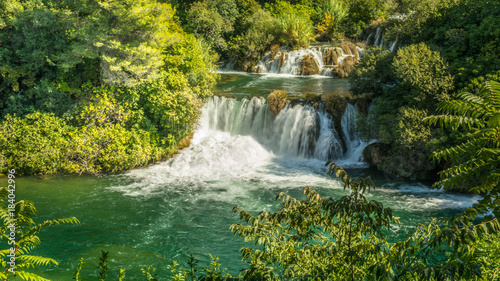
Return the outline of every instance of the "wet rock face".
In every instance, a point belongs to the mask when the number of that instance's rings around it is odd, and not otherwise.
[[[320,67],[318,63],[314,58],[312,55],[307,55],[303,57],[303,58],[300,65],[301,71],[301,75],[313,75],[320,74]]]

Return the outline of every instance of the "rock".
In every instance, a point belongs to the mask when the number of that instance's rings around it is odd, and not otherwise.
[[[280,90],[276,90],[268,95],[267,100],[270,110],[275,116],[279,114],[279,112],[283,109],[286,104],[287,99],[287,95],[286,91]]]
[[[272,45],[270,49],[270,56],[269,60],[274,60],[277,54],[278,55],[281,51],[280,46],[277,44],[273,45]]]
[[[305,55],[300,63],[301,75],[311,75],[320,74],[320,70],[318,62],[316,61],[312,55]]]
[[[389,145],[382,143],[374,143],[369,145],[364,149],[363,153],[363,157],[365,161],[371,165],[377,165],[382,164],[390,148]]]
[[[345,57],[341,65],[334,69],[333,73],[333,77],[334,76],[341,78],[345,78],[348,77],[350,73],[354,70],[356,61],[354,56],[348,56],[346,57]]]

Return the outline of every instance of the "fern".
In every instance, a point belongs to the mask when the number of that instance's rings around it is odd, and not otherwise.
[[[79,280],[81,269],[82,271],[84,261],[83,258],[80,258],[78,266],[73,275],[73,279],[76,281],[80,281],[80,278]]]
[[[46,221],[40,224],[36,224],[33,218],[38,213],[32,201],[22,200],[15,203],[15,230],[16,242],[12,246],[8,246],[8,249],[0,250],[0,257],[4,257],[10,254],[10,248],[13,248],[16,255],[16,263],[14,268],[15,275],[22,280],[28,280],[32,281],[41,280],[39,281],[48,280],[36,274],[26,271],[31,268],[45,266],[52,264],[57,265],[57,261],[51,258],[38,256],[30,254],[41,244],[41,240],[37,235],[43,228],[54,225],[71,223],[72,224],[80,224],[76,218],[67,218],[51,220]],[[7,188],[0,188],[0,218],[3,222],[3,226],[0,229],[0,239],[5,242],[9,241],[11,218],[8,208],[8,192]],[[2,268],[0,276],[1,280],[9,279],[14,273],[9,271],[10,265],[6,262],[2,262]]]
[[[437,109],[443,114],[428,117],[424,120],[432,125],[439,125],[450,128],[455,131],[462,129],[467,133],[463,143],[435,152],[432,157],[438,161],[448,161],[454,165],[440,172],[441,180],[433,185],[436,187],[443,187],[447,189],[452,189],[464,185],[469,186],[468,190],[479,193],[487,193],[491,200],[480,200],[478,207],[491,207],[497,216],[500,215],[500,208],[498,204],[494,204],[495,200],[500,200],[500,178],[500,82],[490,81],[481,86],[475,93],[463,91],[457,95],[458,100],[447,101],[440,104]]]

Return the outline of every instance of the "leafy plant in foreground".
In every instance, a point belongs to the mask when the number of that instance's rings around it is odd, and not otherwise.
[[[389,243],[384,232],[390,229],[392,223],[398,222],[391,209],[383,207],[382,203],[365,198],[365,193],[373,185],[369,179],[352,178],[339,166],[333,163],[330,167],[330,173],[334,173],[342,180],[345,189],[349,189],[349,194],[337,199],[322,197],[310,187],[305,188],[306,200],[300,201],[283,193],[277,196],[282,200],[282,206],[276,213],[262,212],[255,216],[238,207],[234,208],[235,213],[239,213],[242,223],[230,226],[235,235],[243,236],[246,242],[254,242],[258,247],[245,247],[240,250],[244,259],[251,265],[243,274],[243,279],[274,280],[456,280],[460,278],[481,278],[481,263],[475,258],[473,244],[479,238],[485,237],[500,230],[499,222],[495,219],[475,225],[471,222],[476,214],[472,208],[459,217],[444,220],[439,223],[434,219],[429,225],[418,224],[416,231],[408,239],[394,243]]]
[[[470,187],[469,191],[486,194],[479,202],[478,207],[491,208],[496,216],[500,216],[500,87],[500,83],[491,80],[479,87],[475,92],[463,91],[457,95],[457,99],[441,103],[437,109],[444,114],[432,116],[426,119],[431,124],[439,124],[443,127],[448,127],[455,131],[462,129],[467,132],[465,140],[458,145],[435,152],[432,156],[439,161],[443,160],[452,162],[451,167],[440,172],[442,180],[435,183],[433,187],[443,187],[447,189],[452,189],[464,184]]]
[[[337,200],[322,197],[310,187],[305,187],[306,200],[299,201],[283,193],[279,194],[277,198],[282,199],[282,208],[275,213],[262,212],[254,216],[238,207],[234,208],[235,213],[239,213],[242,223],[230,226],[235,235],[244,236],[246,241],[252,241],[260,247],[254,248],[241,248],[243,259],[249,261],[250,268],[245,275],[259,275],[269,280],[288,279],[305,279],[309,278],[334,280],[341,278],[358,279],[371,274],[368,270],[379,262],[379,253],[386,251],[384,241],[385,235],[382,231],[390,228],[391,223],[397,222],[397,218],[393,216],[391,208],[384,208],[380,202],[366,199],[364,194],[371,184],[371,180],[361,179],[351,179],[343,169],[333,163],[330,170],[342,179],[344,183],[344,188],[349,188],[351,193]]]
[[[40,224],[36,224],[32,217],[36,215],[37,211],[32,201],[21,200],[14,203],[12,199],[8,196],[10,194],[8,188],[0,188],[0,218],[4,224],[0,228],[1,241],[7,243],[7,248],[0,250],[0,256],[2,260],[0,275],[1,280],[6,280],[16,276],[23,280],[48,280],[36,274],[28,271],[29,267],[35,267],[46,266],[50,264],[59,264],[55,259],[33,255],[30,253],[42,243],[37,235],[43,228],[53,225],[70,223],[77,224],[80,222],[75,218],[68,218],[48,220]],[[12,271],[10,260],[13,251],[15,255],[15,265]],[[9,209],[14,209],[14,215],[15,221],[12,221]],[[10,239],[15,232],[15,243],[11,244]]]

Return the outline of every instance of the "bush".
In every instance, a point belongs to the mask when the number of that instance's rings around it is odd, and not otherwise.
[[[4,164],[1,168],[0,173],[6,173],[7,167],[14,167],[19,174],[51,174],[65,169],[69,164],[67,157],[69,151],[70,143],[68,136],[71,131],[75,131],[73,127],[67,125],[63,119],[55,117],[53,113],[46,113],[36,112],[27,115],[24,119],[15,116],[7,115],[0,125],[0,150],[5,160]]]
[[[273,29],[276,23],[274,19],[269,12],[259,8],[258,10],[247,18],[242,19],[242,29],[244,30],[241,35],[235,36],[233,42],[230,47],[232,53],[231,58],[235,62],[235,66],[246,71],[250,70],[256,62],[260,59],[275,40]]]
[[[292,5],[284,1],[278,1],[272,6],[268,6],[272,13],[276,17],[276,22],[274,30],[276,39],[283,45],[289,45],[293,48],[304,47],[308,46],[310,42],[314,40],[313,25],[309,15],[314,11],[309,7],[302,5]]]
[[[227,43],[224,37],[226,33],[231,32],[233,29],[231,21],[226,21],[218,12],[208,5],[206,1],[202,2],[196,2],[192,4],[187,14],[188,26],[187,30],[210,43],[217,51],[223,51],[227,49]]]
[[[395,58],[392,64],[396,78],[399,82],[397,86],[397,92],[404,100],[406,105],[413,106],[417,106],[431,111],[435,110],[437,103],[449,99],[449,93],[454,89],[453,78],[447,71],[447,65],[443,60],[438,52],[429,50],[431,49],[423,43],[406,46],[404,49],[399,49]]]

